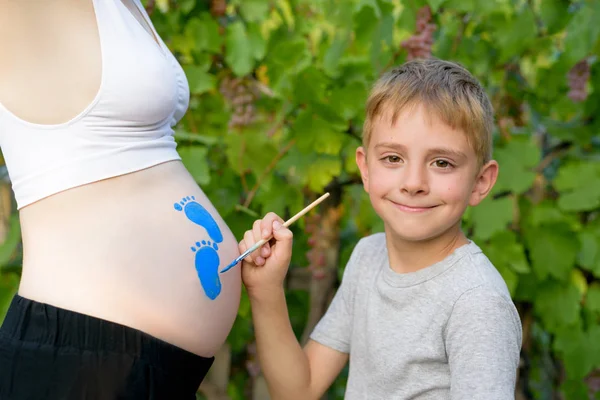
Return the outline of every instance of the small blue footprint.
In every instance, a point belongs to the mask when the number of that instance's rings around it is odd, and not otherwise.
[[[207,296],[212,300],[217,298],[221,291],[221,284],[218,271],[220,260],[217,252],[218,248],[218,244],[209,242],[204,240],[196,243],[196,247],[192,246],[191,250],[196,253],[195,260],[195,267],[202,286]]]
[[[176,211],[183,211],[189,220],[205,228],[213,241],[219,243],[223,241],[223,237],[218,225],[214,219],[204,207],[196,201],[194,196],[189,196],[182,198],[180,202],[173,204]]]

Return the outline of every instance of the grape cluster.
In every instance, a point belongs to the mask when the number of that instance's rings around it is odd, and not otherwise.
[[[323,220],[322,215],[316,213],[306,217],[306,226],[305,231],[310,234],[307,242],[310,248],[310,249],[306,254],[307,259],[309,262],[308,268],[311,272],[314,279],[323,279],[326,275],[325,268],[327,264],[326,251],[325,247],[327,242],[326,233],[323,228]]]
[[[226,5],[226,0],[212,0],[211,3],[210,9],[211,13],[214,17],[220,17],[224,15],[225,15],[226,11],[227,3]]]
[[[256,114],[254,103],[258,97],[260,92],[250,80],[242,78],[225,77],[222,81],[220,87],[220,91],[232,108],[233,112],[229,122],[229,128],[241,127],[249,125],[254,121]]]
[[[567,75],[570,90],[568,94],[568,97],[575,102],[580,102],[585,101],[588,95],[586,87],[588,80],[590,76],[590,66],[586,59],[580,61],[575,65],[571,69]]]
[[[416,31],[414,35],[402,42],[401,47],[407,50],[408,54],[407,59],[409,60],[421,58],[427,58],[431,57],[431,49],[433,42],[433,34],[438,27],[434,24],[430,23],[432,15],[431,10],[429,6],[425,6],[420,8],[417,15],[416,26]]]
[[[600,369],[596,369],[589,374],[585,379],[588,388],[589,399],[598,398],[594,396],[600,395]]]

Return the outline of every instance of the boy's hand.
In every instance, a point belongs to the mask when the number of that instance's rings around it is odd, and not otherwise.
[[[243,252],[262,239],[273,235],[273,239],[250,254],[242,262],[242,278],[250,296],[254,294],[260,295],[261,291],[282,287],[290,263],[292,250],[293,234],[289,229],[282,226],[284,222],[276,213],[269,213],[262,219],[254,222],[253,229],[246,232],[243,239],[239,244],[239,251]]]

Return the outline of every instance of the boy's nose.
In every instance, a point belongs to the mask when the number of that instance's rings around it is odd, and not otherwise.
[[[427,175],[426,170],[417,166],[406,166],[404,170],[403,178],[401,182],[401,191],[410,195],[425,194],[429,191]]]

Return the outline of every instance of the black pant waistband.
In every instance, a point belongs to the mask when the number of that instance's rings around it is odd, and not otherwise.
[[[17,294],[13,298],[7,314],[0,330],[0,335],[13,340],[57,347],[67,347],[96,352],[112,352],[123,353],[146,360],[152,364],[173,372],[182,371],[189,373],[194,370],[196,374],[204,376],[214,361],[214,357],[207,358],[199,356],[136,329],[106,320],[60,308],[25,298]]]

